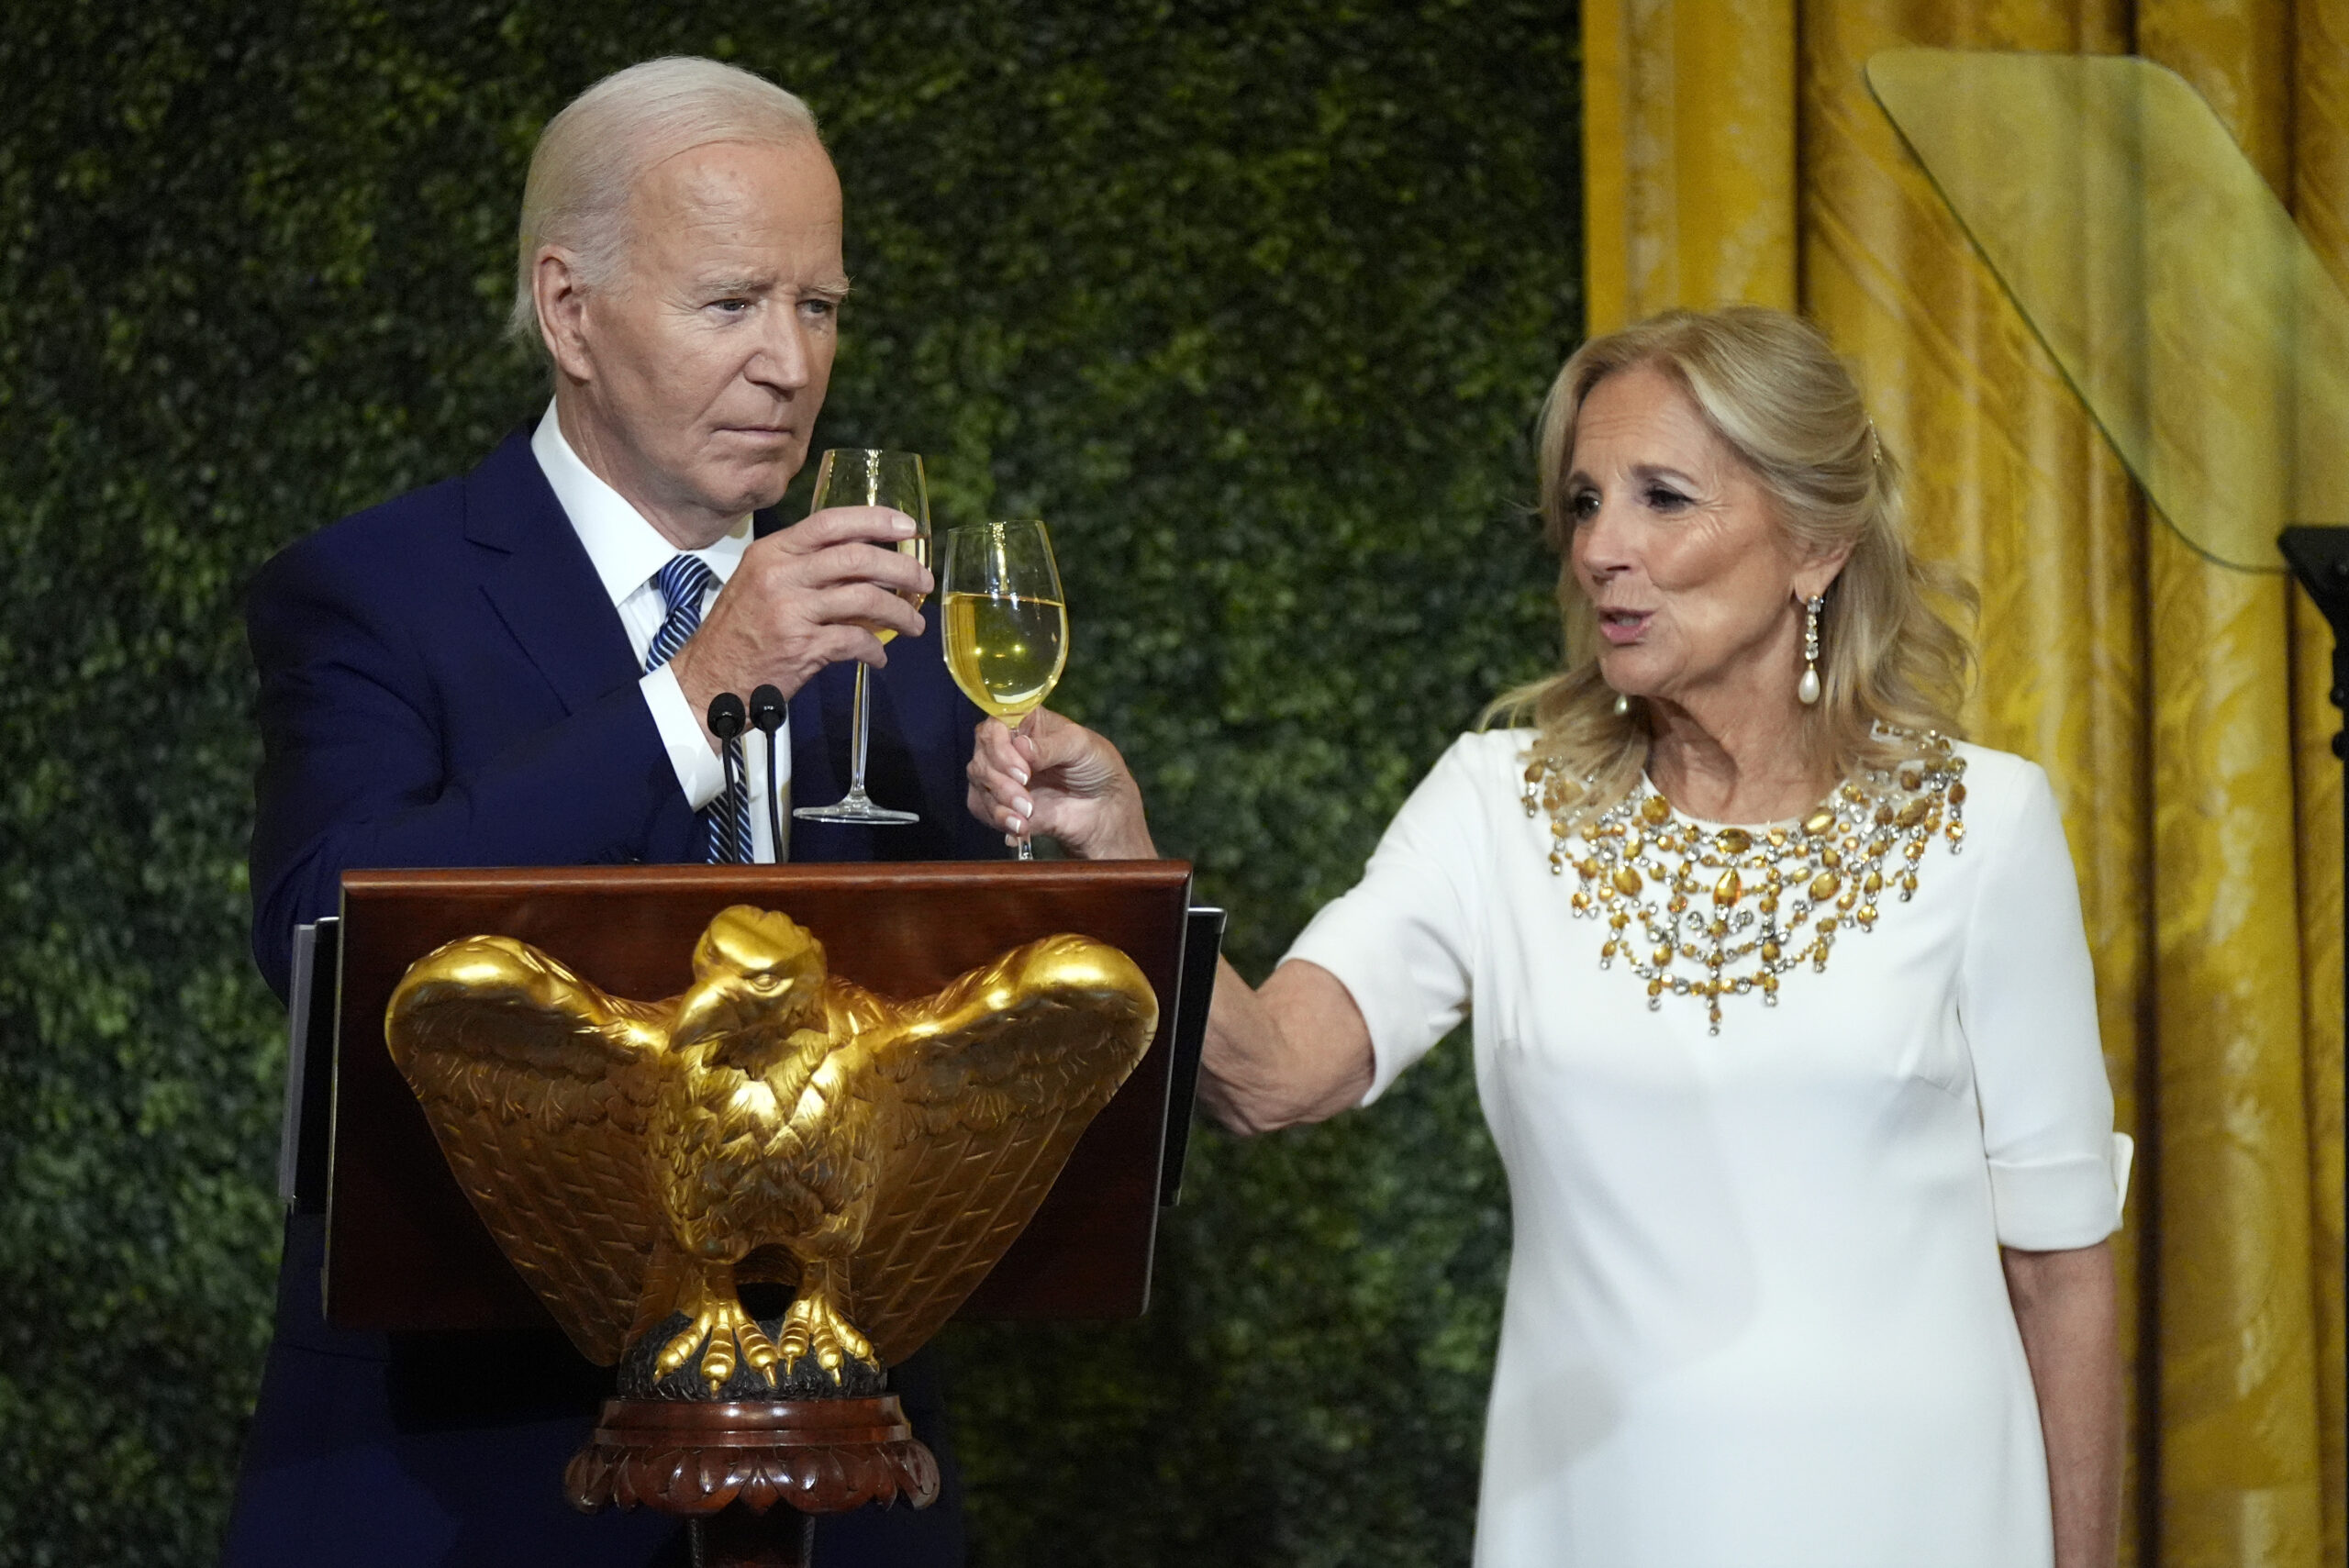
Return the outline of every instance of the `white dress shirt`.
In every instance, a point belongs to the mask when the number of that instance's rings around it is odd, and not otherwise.
[[[561,430],[556,406],[551,400],[532,438],[532,451],[622,621],[640,668],[668,613],[655,576],[680,551],[621,495],[580,460]],[[686,800],[699,811],[725,788],[724,765],[696,717],[672,669],[665,664],[642,677],[641,689]],[[785,840],[779,849],[770,829],[765,805],[770,758],[766,738],[754,729],[746,732],[743,745],[751,806],[752,860],[764,862],[788,859],[790,753],[787,724],[776,732],[774,752]],[[709,568],[719,586],[729,579],[751,540],[751,519],[746,514],[730,532],[705,550],[689,551]],[[713,585],[702,607],[706,614],[718,589]]]

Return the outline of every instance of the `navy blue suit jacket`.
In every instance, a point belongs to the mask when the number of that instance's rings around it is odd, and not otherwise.
[[[706,828],[684,795],[639,684],[642,673],[618,614],[533,455],[525,428],[465,476],[409,494],[317,532],[274,557],[255,579],[247,606],[264,749],[251,852],[255,958],[274,991],[285,995],[294,926],[337,911],[340,873],[351,868],[562,865],[703,861]],[[339,1563],[643,1562],[673,1530],[660,1521],[567,1518],[556,1499],[556,1477],[599,1388],[608,1385],[562,1342],[341,1333],[317,1320],[317,1238],[298,1220],[289,1229],[278,1327],[244,1464],[226,1560],[239,1564],[294,1562],[330,1546]],[[794,823],[794,861],[1001,857],[1001,840],[963,809],[964,773],[980,715],[945,673],[935,615],[922,637],[892,641],[887,668],[874,673],[867,788],[879,803],[919,812],[920,824],[887,829]],[[789,728],[795,803],[826,803],[844,793],[852,666],[829,667],[791,699]],[[853,1524],[827,1551],[827,1562],[945,1561],[937,1541],[961,1529],[949,1495],[914,1527],[932,1539],[857,1551]],[[942,1450],[930,1375],[919,1358],[896,1373],[918,1429]]]

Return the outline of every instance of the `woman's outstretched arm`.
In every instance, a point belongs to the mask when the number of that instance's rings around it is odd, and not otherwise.
[[[1358,1103],[1373,1081],[1373,1052],[1368,1028],[1346,986],[1326,970],[1302,960],[1283,965],[1259,988],[1251,988],[1224,960],[1218,972],[1202,1061],[1200,1097],[1217,1118],[1237,1132],[1256,1133],[1323,1119]],[[1138,787],[1115,747],[1106,738],[1048,711],[1038,710],[1015,731],[992,719],[981,724],[969,772],[968,806],[975,817],[1010,835],[1042,832],[1055,838],[1072,856],[1087,859],[1157,859]]]

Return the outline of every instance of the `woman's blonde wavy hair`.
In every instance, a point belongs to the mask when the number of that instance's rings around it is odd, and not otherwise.
[[[1540,507],[1549,542],[1562,558],[1556,595],[1564,625],[1566,669],[1497,699],[1485,719],[1535,728],[1534,751],[1566,792],[1566,809],[1574,817],[1603,810],[1632,791],[1647,761],[1651,735],[1643,702],[1620,717],[1598,668],[1596,622],[1571,563],[1574,520],[1566,489],[1579,411],[1592,390],[1609,375],[1644,364],[1676,382],[1713,431],[1761,482],[1781,528],[1806,553],[1851,547],[1847,562],[1824,595],[1820,629],[1821,700],[1803,711],[1806,746],[1839,777],[1853,778],[1910,760],[1926,732],[1953,736],[1973,663],[1972,647],[1940,606],[1972,613],[1976,595],[1956,573],[1913,557],[1903,536],[1898,466],[1878,440],[1850,373],[1817,328],[1794,315],[1753,306],[1707,312],[1673,311],[1586,342],[1567,361],[1546,398],[1539,422]]]

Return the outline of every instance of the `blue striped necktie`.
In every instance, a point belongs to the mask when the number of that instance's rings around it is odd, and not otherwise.
[[[667,663],[701,625],[703,602],[718,579],[704,562],[689,554],[678,554],[666,563],[654,577],[667,612],[649,648],[644,669],[647,674]],[[711,863],[754,859],[748,799],[747,770],[740,736],[724,742],[730,759],[730,775],[744,779],[746,788],[734,798],[730,823],[721,808],[725,795],[702,810],[708,847],[706,858]]]

